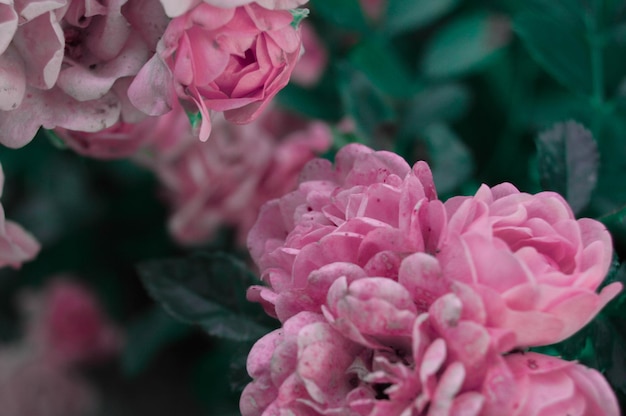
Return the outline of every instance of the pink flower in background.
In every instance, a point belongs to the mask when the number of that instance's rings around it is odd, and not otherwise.
[[[275,10],[282,9],[294,9],[308,2],[308,0],[160,0],[168,16],[175,17],[182,15],[198,5],[204,3],[217,7],[224,8],[232,8],[252,3],[255,3],[267,9],[271,9]]]
[[[94,362],[110,357],[118,353],[122,345],[121,332],[109,321],[95,296],[85,287],[66,279],[57,278],[50,283],[42,293],[25,295],[23,307],[28,313],[28,322],[26,340],[41,349],[41,354],[50,362],[56,362],[63,366]]]
[[[375,21],[380,20],[384,12],[387,2],[386,0],[360,0],[361,7],[364,12],[366,16]]]
[[[119,0],[102,3],[96,1],[64,0],[45,2],[27,0],[13,5],[0,5],[5,10],[3,15],[12,17],[1,26],[0,63],[4,75],[2,79],[5,84],[0,95],[0,142],[10,147],[19,147],[29,142],[41,125],[47,128],[62,127],[68,129],[93,132],[112,126],[121,116],[127,121],[137,120],[139,113],[129,105],[126,90],[130,81],[155,51],[157,41],[167,25],[167,18],[158,0],[133,1]],[[14,21],[18,24],[13,31]]]
[[[92,416],[99,414],[99,401],[95,389],[75,371],[78,365],[87,364],[119,352],[121,345],[120,332],[110,324],[93,294],[86,288],[63,278],[55,278],[41,292],[21,294],[19,306],[25,321],[25,335],[17,342],[0,347],[0,406],[3,416]]]
[[[302,21],[300,25],[302,41],[304,52],[294,69],[291,78],[294,83],[306,86],[311,86],[316,84],[322,75],[328,63],[328,55],[325,47],[315,31],[314,27],[306,21]]]
[[[33,259],[38,253],[40,249],[40,245],[33,236],[16,223],[6,220],[4,210],[0,204],[0,267],[10,266],[14,268],[19,268],[22,263]],[[4,185],[4,174],[0,165],[0,196]]]
[[[298,30],[291,26],[293,18],[290,12],[283,10],[268,10],[254,3],[236,8],[224,9],[203,2],[183,15],[172,20],[159,43],[158,52],[141,71],[131,86],[129,92],[131,100],[136,107],[148,114],[155,115],[164,114],[172,108],[172,83],[177,95],[195,106],[202,116],[200,139],[207,140],[211,130],[210,111],[223,111],[227,120],[239,124],[249,122],[256,118],[278,91],[286,85],[300,54],[301,42]]]
[[[98,132],[91,133],[58,128],[53,131],[63,140],[66,145],[79,154],[90,157],[105,159],[113,159],[129,157],[135,155],[142,149],[155,142],[162,146],[169,140],[173,146],[179,140],[184,141],[188,140],[191,133],[190,122],[181,106],[175,103],[175,109],[166,114],[156,117],[148,117],[136,123],[118,122],[113,126]]]
[[[15,348],[0,349],[0,406],[3,416],[94,416],[98,415],[98,398],[95,390],[83,379],[77,375],[66,371],[35,356],[28,355],[28,351]]]
[[[89,157],[105,159],[113,159],[129,157],[135,154],[144,144],[150,138],[145,133],[146,128],[140,128],[154,125],[156,118],[150,117],[139,123],[127,123],[120,121],[112,126],[94,133],[57,128],[53,130],[66,145],[77,153]]]
[[[200,142],[192,133],[186,114],[179,108],[174,116],[179,117],[181,130],[168,134],[164,131],[155,138],[147,155],[139,160],[156,172],[173,212],[169,222],[170,231],[180,243],[191,244],[209,241],[217,229],[224,225],[236,226],[240,241],[244,241],[248,231],[256,219],[260,206],[270,199],[282,195],[295,187],[298,175],[303,166],[317,154],[326,150],[332,142],[329,128],[321,123],[294,122],[292,117],[274,110],[252,124],[240,126],[230,124],[216,116],[212,138],[207,142]],[[278,118],[286,122],[277,123]]]

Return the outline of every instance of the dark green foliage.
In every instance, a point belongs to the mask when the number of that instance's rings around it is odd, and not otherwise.
[[[578,212],[587,205],[597,182],[598,162],[598,153],[597,146],[591,133],[578,123],[571,121],[563,123],[559,123],[538,135],[537,142],[539,165],[542,186],[546,189],[558,192],[566,198],[574,211]]]
[[[173,316],[181,321],[198,325],[211,335],[238,341],[255,340],[273,329],[264,318],[265,314],[259,305],[248,302],[245,297],[246,288],[259,283],[243,263],[226,254],[198,254],[187,258],[155,260],[139,264],[137,268],[143,283],[152,297],[158,302]]]

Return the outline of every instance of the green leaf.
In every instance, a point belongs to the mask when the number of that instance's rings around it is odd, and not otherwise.
[[[184,322],[198,324],[207,332],[212,335],[239,341],[254,340],[271,331],[272,327],[261,320],[265,315],[261,307],[246,300],[245,292],[249,286],[259,283],[239,260],[224,254],[202,254],[184,258],[148,261],[137,266],[142,282],[152,297],[158,302],[174,317]]]
[[[355,122],[358,130],[364,134],[370,139],[376,138],[380,132],[382,126],[386,123],[393,121],[396,115],[391,103],[368,79],[362,72],[354,70],[348,63],[341,63],[338,65],[339,77],[339,88],[345,113],[351,117]]]
[[[470,178],[474,168],[473,158],[468,148],[458,137],[453,130],[444,124],[434,124],[427,127],[424,132],[426,139],[428,148],[432,163],[432,169],[433,177],[438,193],[444,194],[453,191]]]
[[[186,111],[187,115],[193,130],[198,129],[202,121],[202,114],[199,112],[194,112]]]
[[[238,403],[241,391],[251,379],[247,374],[245,367],[234,369],[233,362],[245,361],[251,345],[223,340],[219,340],[211,346],[211,352],[202,357],[192,369],[192,381],[196,395],[205,406],[208,411],[207,415],[218,415],[222,416],[233,415],[240,415]],[[232,376],[242,378],[238,381],[237,390],[233,389]]]
[[[293,17],[293,20],[291,24],[293,28],[298,28],[302,20],[306,18],[309,14],[309,10],[305,8],[298,8],[296,9],[291,9],[290,11]]]
[[[437,122],[444,122],[455,121],[462,117],[468,110],[471,98],[468,89],[462,85],[457,83],[445,83],[447,84],[433,85],[423,90],[412,98],[409,104],[404,120],[402,132],[407,133],[414,132],[427,126]]]
[[[626,206],[623,206],[613,211],[601,216],[597,219],[603,223],[607,228],[610,232],[612,237],[616,243],[623,244],[626,239]]]
[[[449,12],[459,4],[460,0],[389,0],[387,4],[385,28],[388,33],[396,34],[408,30],[415,30],[430,23]]]
[[[514,17],[514,30],[521,39],[531,55],[548,73],[565,86],[574,91],[588,95],[592,94],[592,79],[591,56],[583,25],[573,25],[569,16],[543,13],[523,12]]]
[[[482,13],[460,16],[441,29],[427,44],[421,67],[426,76],[433,77],[449,77],[465,75],[486,65],[507,45],[510,39],[510,29],[508,20],[504,16]]]
[[[125,348],[122,354],[122,368],[125,374],[132,376],[139,374],[147,368],[151,360],[164,348],[188,335],[192,332],[193,327],[181,323],[173,318],[160,307],[155,306],[138,317],[127,327]]]
[[[361,42],[350,54],[350,60],[353,64],[355,68],[363,72],[373,84],[383,92],[395,97],[409,97],[413,95],[416,89],[415,82],[411,78],[406,67],[397,55],[391,45],[375,40]]]
[[[324,88],[325,86],[319,85],[313,90],[301,87],[292,83],[290,83],[278,93],[277,100],[281,105],[291,111],[299,113],[308,117],[326,120],[338,120],[342,113],[338,95],[334,88]]]
[[[366,20],[361,9],[359,1],[355,0],[335,0],[331,1],[325,0],[310,0],[310,4],[314,14],[329,22],[336,26],[347,29],[361,31],[365,31],[368,27]]]
[[[592,192],[596,185],[598,173],[599,156],[596,143],[591,133],[580,124],[573,121],[558,123],[550,129],[539,134],[537,141],[539,164],[542,186],[546,189],[558,192],[566,198],[574,212],[578,212],[588,204]]]

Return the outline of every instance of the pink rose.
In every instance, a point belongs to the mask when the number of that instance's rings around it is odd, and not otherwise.
[[[208,142],[200,142],[192,133],[186,114],[180,108],[171,118],[170,124],[181,126],[181,130],[173,131],[169,134],[158,134],[141,161],[156,172],[173,213],[169,221],[169,228],[175,238],[184,245],[209,241],[221,226],[228,225],[236,227],[240,241],[245,241],[248,231],[256,219],[260,206],[269,200],[292,190],[302,167],[318,153],[327,149],[332,141],[330,131],[323,123],[293,122],[295,118],[274,110],[255,122],[247,125],[238,126],[228,123],[222,118],[216,117],[212,137]],[[280,132],[273,128],[278,117],[285,121]]]
[[[328,55],[325,47],[315,31],[314,27],[306,21],[302,21],[300,25],[302,41],[304,52],[294,69],[291,78],[294,83],[306,86],[315,85],[322,75],[326,67],[328,60]]]
[[[364,276],[397,278],[401,260],[408,254],[429,249],[433,244],[429,236],[441,228],[443,204],[436,202],[431,214],[416,208],[429,206],[426,202],[437,199],[430,171],[422,161],[411,168],[400,156],[384,151],[376,152],[362,145],[352,144],[343,148],[337,153],[334,167],[327,160],[317,159],[308,163],[303,170],[300,184],[297,190],[267,204],[262,210],[248,237],[248,245],[252,256],[259,267],[262,279],[270,286],[251,288],[250,298],[262,302],[268,312],[283,321],[300,310],[318,311],[333,280],[346,272],[344,266],[330,267],[336,263],[352,264],[363,270]],[[421,220],[424,216],[432,221],[430,225]]]
[[[14,268],[19,268],[23,262],[31,260],[37,255],[40,249],[40,245],[33,236],[16,223],[6,220],[4,210],[0,204],[0,267],[10,266]],[[4,185],[4,174],[0,165],[0,196]]]
[[[241,409],[245,415],[294,414],[342,414],[377,416],[427,414],[506,415],[584,413],[618,415],[616,400],[605,380],[596,372],[559,359],[518,352],[517,348],[558,342],[582,328],[622,287],[617,282],[596,293],[610,265],[612,250],[609,234],[599,222],[587,219],[576,220],[563,198],[553,193],[523,194],[509,184],[481,188],[473,197],[452,198],[444,204],[437,199],[430,171],[423,161],[411,167],[397,155],[351,143],[336,154],[335,165],[317,158],[304,167],[298,189],[265,205],[248,238],[249,249],[267,286],[250,287],[247,298],[261,303],[267,312],[280,320],[284,327],[262,339],[251,351],[248,364],[253,381],[242,394]],[[527,371],[520,363],[535,356],[539,371]]]
[[[210,110],[224,112],[227,120],[239,124],[249,122],[258,116],[280,89],[286,85],[300,54],[301,42],[298,30],[291,26],[293,18],[290,12],[282,10],[268,10],[254,3],[236,8],[225,9],[202,3],[183,15],[172,19],[158,47],[158,53],[146,64],[130,87],[129,94],[134,105],[148,114],[157,115],[167,112],[172,107],[171,84],[179,97],[194,104],[202,116],[200,139],[207,140],[211,130]]]
[[[519,346],[532,346],[556,343],[574,334],[590,321],[622,288],[620,283],[613,283],[602,290],[599,295],[595,292],[605,278],[612,260],[612,244],[610,234],[600,222],[585,218],[576,220],[567,202],[557,193],[547,192],[532,195],[520,192],[510,184],[501,184],[490,189],[484,184],[474,197],[457,197],[446,201],[447,225],[446,238],[439,246],[437,256],[442,276],[448,281],[468,285],[480,295],[488,309],[489,325],[515,330]]]
[[[274,10],[279,9],[294,9],[308,2],[308,0],[160,0],[166,12],[169,17],[177,17],[187,12],[198,5],[204,3],[217,7],[224,8],[232,8],[241,6],[252,3],[255,3],[265,8]]]
[[[380,416],[398,416],[410,414],[487,415],[565,414],[569,411],[578,414],[619,415],[617,401],[608,384],[598,372],[573,363],[535,353],[506,353],[506,338],[479,323],[484,315],[479,298],[469,292],[443,295],[431,304],[427,312],[418,313],[406,288],[388,278],[368,278],[349,282],[344,278],[336,281],[330,290],[322,315],[312,312],[300,312],[285,321],[282,328],[263,337],[254,345],[248,357],[247,368],[253,380],[242,392],[240,407],[243,416],[282,414],[314,415],[329,414]]]
[[[129,79],[133,78],[155,50],[157,41],[167,24],[167,18],[158,0],[144,0],[138,1],[116,0],[103,4],[94,0],[58,0],[46,2],[28,0],[14,5],[0,5],[5,11],[3,15],[12,17],[0,29],[0,48],[0,61],[5,87],[0,89],[0,142],[10,147],[19,147],[29,142],[40,126],[47,128],[62,127],[67,129],[93,132],[112,126],[122,115],[125,120],[136,116],[137,110],[128,106],[126,94]],[[13,30],[13,21],[19,15],[17,30]]]
[[[448,293],[473,292],[478,298],[484,315],[479,321],[491,331],[514,338],[508,348],[542,345],[561,341],[582,328],[621,290],[621,284],[614,283],[595,293],[608,271],[612,250],[609,234],[599,222],[588,219],[576,220],[564,200],[554,193],[522,194],[509,184],[481,188],[475,197],[453,198],[444,204],[437,200],[430,172],[426,164],[419,162],[411,169],[399,156],[386,152],[375,152],[363,146],[352,144],[337,152],[335,168],[326,160],[314,160],[305,167],[298,190],[266,204],[249,235],[248,242],[251,254],[260,269],[262,280],[269,286],[256,286],[249,290],[249,299],[260,302],[268,312],[282,322],[301,311],[319,312],[332,283],[344,275],[353,278],[384,277],[398,282],[408,289],[420,312],[426,311],[435,300]]]

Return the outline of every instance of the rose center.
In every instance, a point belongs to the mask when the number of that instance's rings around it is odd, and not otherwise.
[[[256,62],[256,58],[254,53],[251,49],[247,49],[245,52],[243,57],[239,56],[234,56],[234,58],[241,68],[244,68],[255,63]]]

